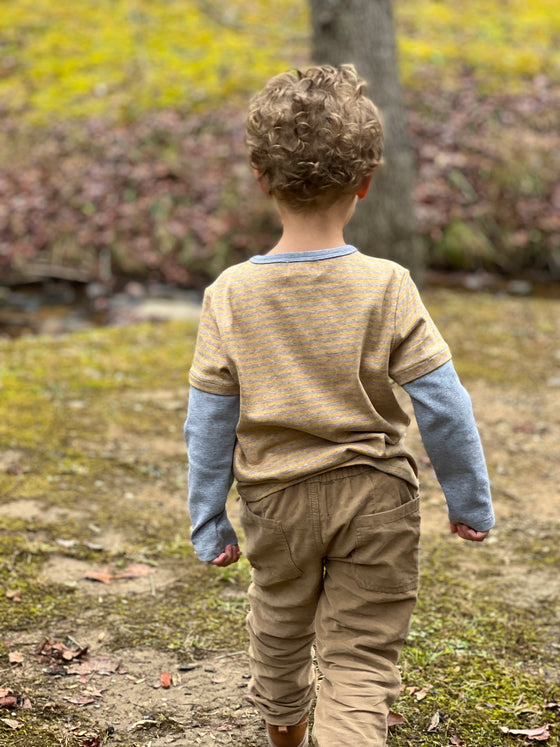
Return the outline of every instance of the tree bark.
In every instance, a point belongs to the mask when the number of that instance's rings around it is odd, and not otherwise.
[[[368,197],[359,204],[356,214],[347,229],[347,239],[365,253],[391,259],[409,268],[416,280],[423,265],[422,246],[416,230],[412,192],[415,178],[414,160],[408,137],[406,118],[399,75],[391,0],[310,0],[312,27],[312,55],[315,63],[338,65],[351,62],[368,84],[368,93],[381,112],[385,136],[384,164],[376,171]]]

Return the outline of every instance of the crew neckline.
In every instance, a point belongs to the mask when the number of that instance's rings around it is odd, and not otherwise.
[[[259,255],[254,256],[249,260],[255,264],[263,264],[286,263],[318,261],[331,259],[351,254],[357,252],[357,248],[351,245],[343,245],[343,246],[325,249],[296,252],[290,252]]]

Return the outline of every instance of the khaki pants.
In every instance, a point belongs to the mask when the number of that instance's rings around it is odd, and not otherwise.
[[[405,481],[366,466],[353,466],[328,472],[251,503],[242,502],[242,522],[246,536],[246,554],[254,570],[249,595],[251,609],[248,617],[251,669],[250,693],[266,722],[277,725],[292,725],[310,709],[317,688],[311,650],[315,642],[321,681],[317,699],[313,737],[318,747],[384,747],[389,709],[400,691],[400,677],[396,666],[416,600],[418,572],[417,563],[420,518],[417,491]]]

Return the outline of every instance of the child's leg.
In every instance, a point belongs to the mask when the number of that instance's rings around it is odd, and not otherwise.
[[[245,552],[253,567],[252,582],[248,592],[251,609],[247,619],[250,638],[249,651],[252,677],[249,687],[249,693],[267,723],[280,726],[297,724],[309,711],[316,692],[316,676],[312,658],[312,647],[315,637],[314,621],[317,603],[322,587],[323,562],[321,548],[317,545],[313,528],[317,511],[308,502],[304,484],[300,484],[274,494],[257,502],[242,506],[242,522],[246,537]]]
[[[318,747],[355,747],[359,745],[383,747],[386,741],[388,712],[400,690],[400,678],[396,665],[405,638],[416,599],[417,577],[417,551],[419,532],[419,508],[414,489],[398,478],[370,470],[323,487],[332,535],[327,557],[324,589],[318,606],[316,622],[318,663],[323,676],[315,714],[314,738]]]

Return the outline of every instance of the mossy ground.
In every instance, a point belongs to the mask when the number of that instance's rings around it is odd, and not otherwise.
[[[187,371],[197,328],[191,324],[172,323],[105,329],[59,338],[32,338],[0,343],[0,686],[19,698],[17,706],[0,709],[0,716],[19,725],[0,720],[0,745],[34,747],[120,745],[262,744],[262,728],[255,712],[242,698],[246,675],[245,591],[250,577],[247,562],[219,571],[197,562],[188,541],[188,519],[184,505],[186,466],[181,432],[187,401]],[[421,595],[402,662],[403,694],[395,709],[407,720],[391,732],[389,745],[461,745],[487,747],[525,744],[524,737],[504,734],[499,727],[527,728],[551,724],[548,745],[560,744],[559,701],[560,695],[559,635],[560,561],[558,408],[560,367],[560,303],[551,300],[431,291],[424,298],[454,352],[457,367],[473,398],[493,482],[498,526],[482,546],[466,544],[447,534],[442,498],[429,465],[420,459],[424,504]],[[45,638],[90,646],[85,662],[105,656],[118,660],[120,668],[107,674],[69,675],[67,664],[33,652]],[[109,584],[85,579],[88,569],[113,573]],[[136,563],[149,574],[138,578],[116,577]],[[172,673],[172,688],[156,687],[163,670]],[[423,454],[415,428],[409,434],[414,451]],[[81,706],[75,696],[89,695],[92,702]],[[232,497],[231,516],[237,522],[237,505]],[[22,653],[21,664],[10,662],[13,653]]]

